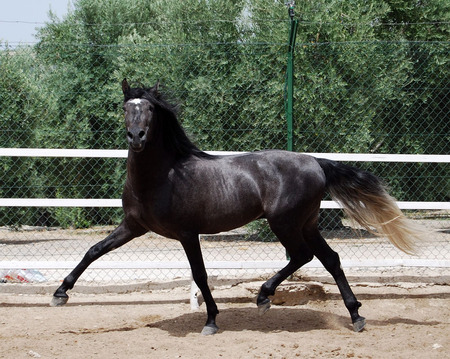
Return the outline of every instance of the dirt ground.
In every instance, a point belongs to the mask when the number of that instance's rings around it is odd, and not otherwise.
[[[50,294],[24,294],[0,292],[0,358],[223,358],[441,358],[450,358],[450,286],[414,283],[381,284],[377,283],[352,283],[353,290],[363,305],[359,313],[367,318],[367,327],[360,333],[353,332],[348,314],[335,285],[312,282],[289,281],[281,285],[270,310],[260,316],[254,302],[261,281],[245,281],[225,284],[219,282],[212,291],[221,312],[216,320],[221,330],[216,335],[204,337],[199,334],[206,318],[204,303],[197,311],[192,311],[189,302],[189,286],[137,291],[123,294],[89,294],[73,291],[69,302],[65,307],[49,308]]]

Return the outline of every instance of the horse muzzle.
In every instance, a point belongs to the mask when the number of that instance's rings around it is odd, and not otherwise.
[[[127,133],[127,138],[130,148],[135,152],[140,152],[144,149],[146,140],[147,138],[147,131],[145,131],[141,129],[137,129],[135,130],[129,130]]]
[[[136,144],[132,144],[131,142],[130,147],[134,152],[140,152],[144,149],[145,143],[143,145],[142,143]]]

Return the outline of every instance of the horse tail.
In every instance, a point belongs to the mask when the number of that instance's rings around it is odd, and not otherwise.
[[[405,217],[397,205],[395,199],[390,196],[384,183],[376,176],[366,171],[337,162],[325,159],[316,159],[326,175],[326,186],[330,193],[332,198],[341,204],[346,215],[367,230],[376,235],[386,235],[392,244],[404,252],[413,255],[416,251],[416,242],[422,238],[423,230]]]

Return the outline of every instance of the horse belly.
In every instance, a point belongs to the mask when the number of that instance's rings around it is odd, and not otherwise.
[[[209,190],[200,189],[197,198],[192,201],[189,212],[190,222],[194,224],[198,228],[198,232],[208,234],[221,232],[231,230],[242,226],[262,216],[263,212],[260,196],[256,186],[245,183],[232,183],[225,187],[220,186]]]
[[[232,230],[247,224],[250,222],[259,218],[263,215],[261,205],[257,203],[249,203],[237,202],[228,206],[223,204],[223,203],[205,210],[203,219],[199,225],[199,233],[209,234]]]

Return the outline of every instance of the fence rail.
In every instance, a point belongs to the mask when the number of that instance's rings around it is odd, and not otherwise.
[[[128,150],[71,149],[0,148],[0,157],[58,157],[81,158],[127,158]],[[339,161],[372,162],[403,162],[426,163],[450,163],[450,155],[401,154],[363,154],[341,153],[304,153],[312,156]],[[121,199],[89,199],[35,198],[0,198],[0,206],[11,207],[122,207]],[[429,202],[407,201],[399,201],[397,203],[401,209],[450,209],[450,202]],[[337,209],[342,208],[339,203],[332,201],[321,201],[321,209]],[[241,154],[246,152],[226,151],[205,151],[213,155],[228,155]]]
[[[120,199],[70,199],[32,198],[25,199],[9,198],[0,198],[0,207],[91,207],[118,208],[122,207],[122,203]],[[422,210],[450,210],[450,202],[418,202],[396,201],[400,209],[409,210],[419,209]],[[320,209],[338,209],[342,208],[338,202],[332,201],[321,201]]]
[[[38,148],[0,148],[0,157],[60,157],[83,158],[127,158],[128,150],[114,150],[92,149],[60,149]],[[403,162],[450,163],[450,155],[424,154],[397,154],[357,153],[311,153],[303,152],[308,155],[339,161],[374,162]],[[242,151],[204,151],[213,155],[230,155],[247,153]]]

